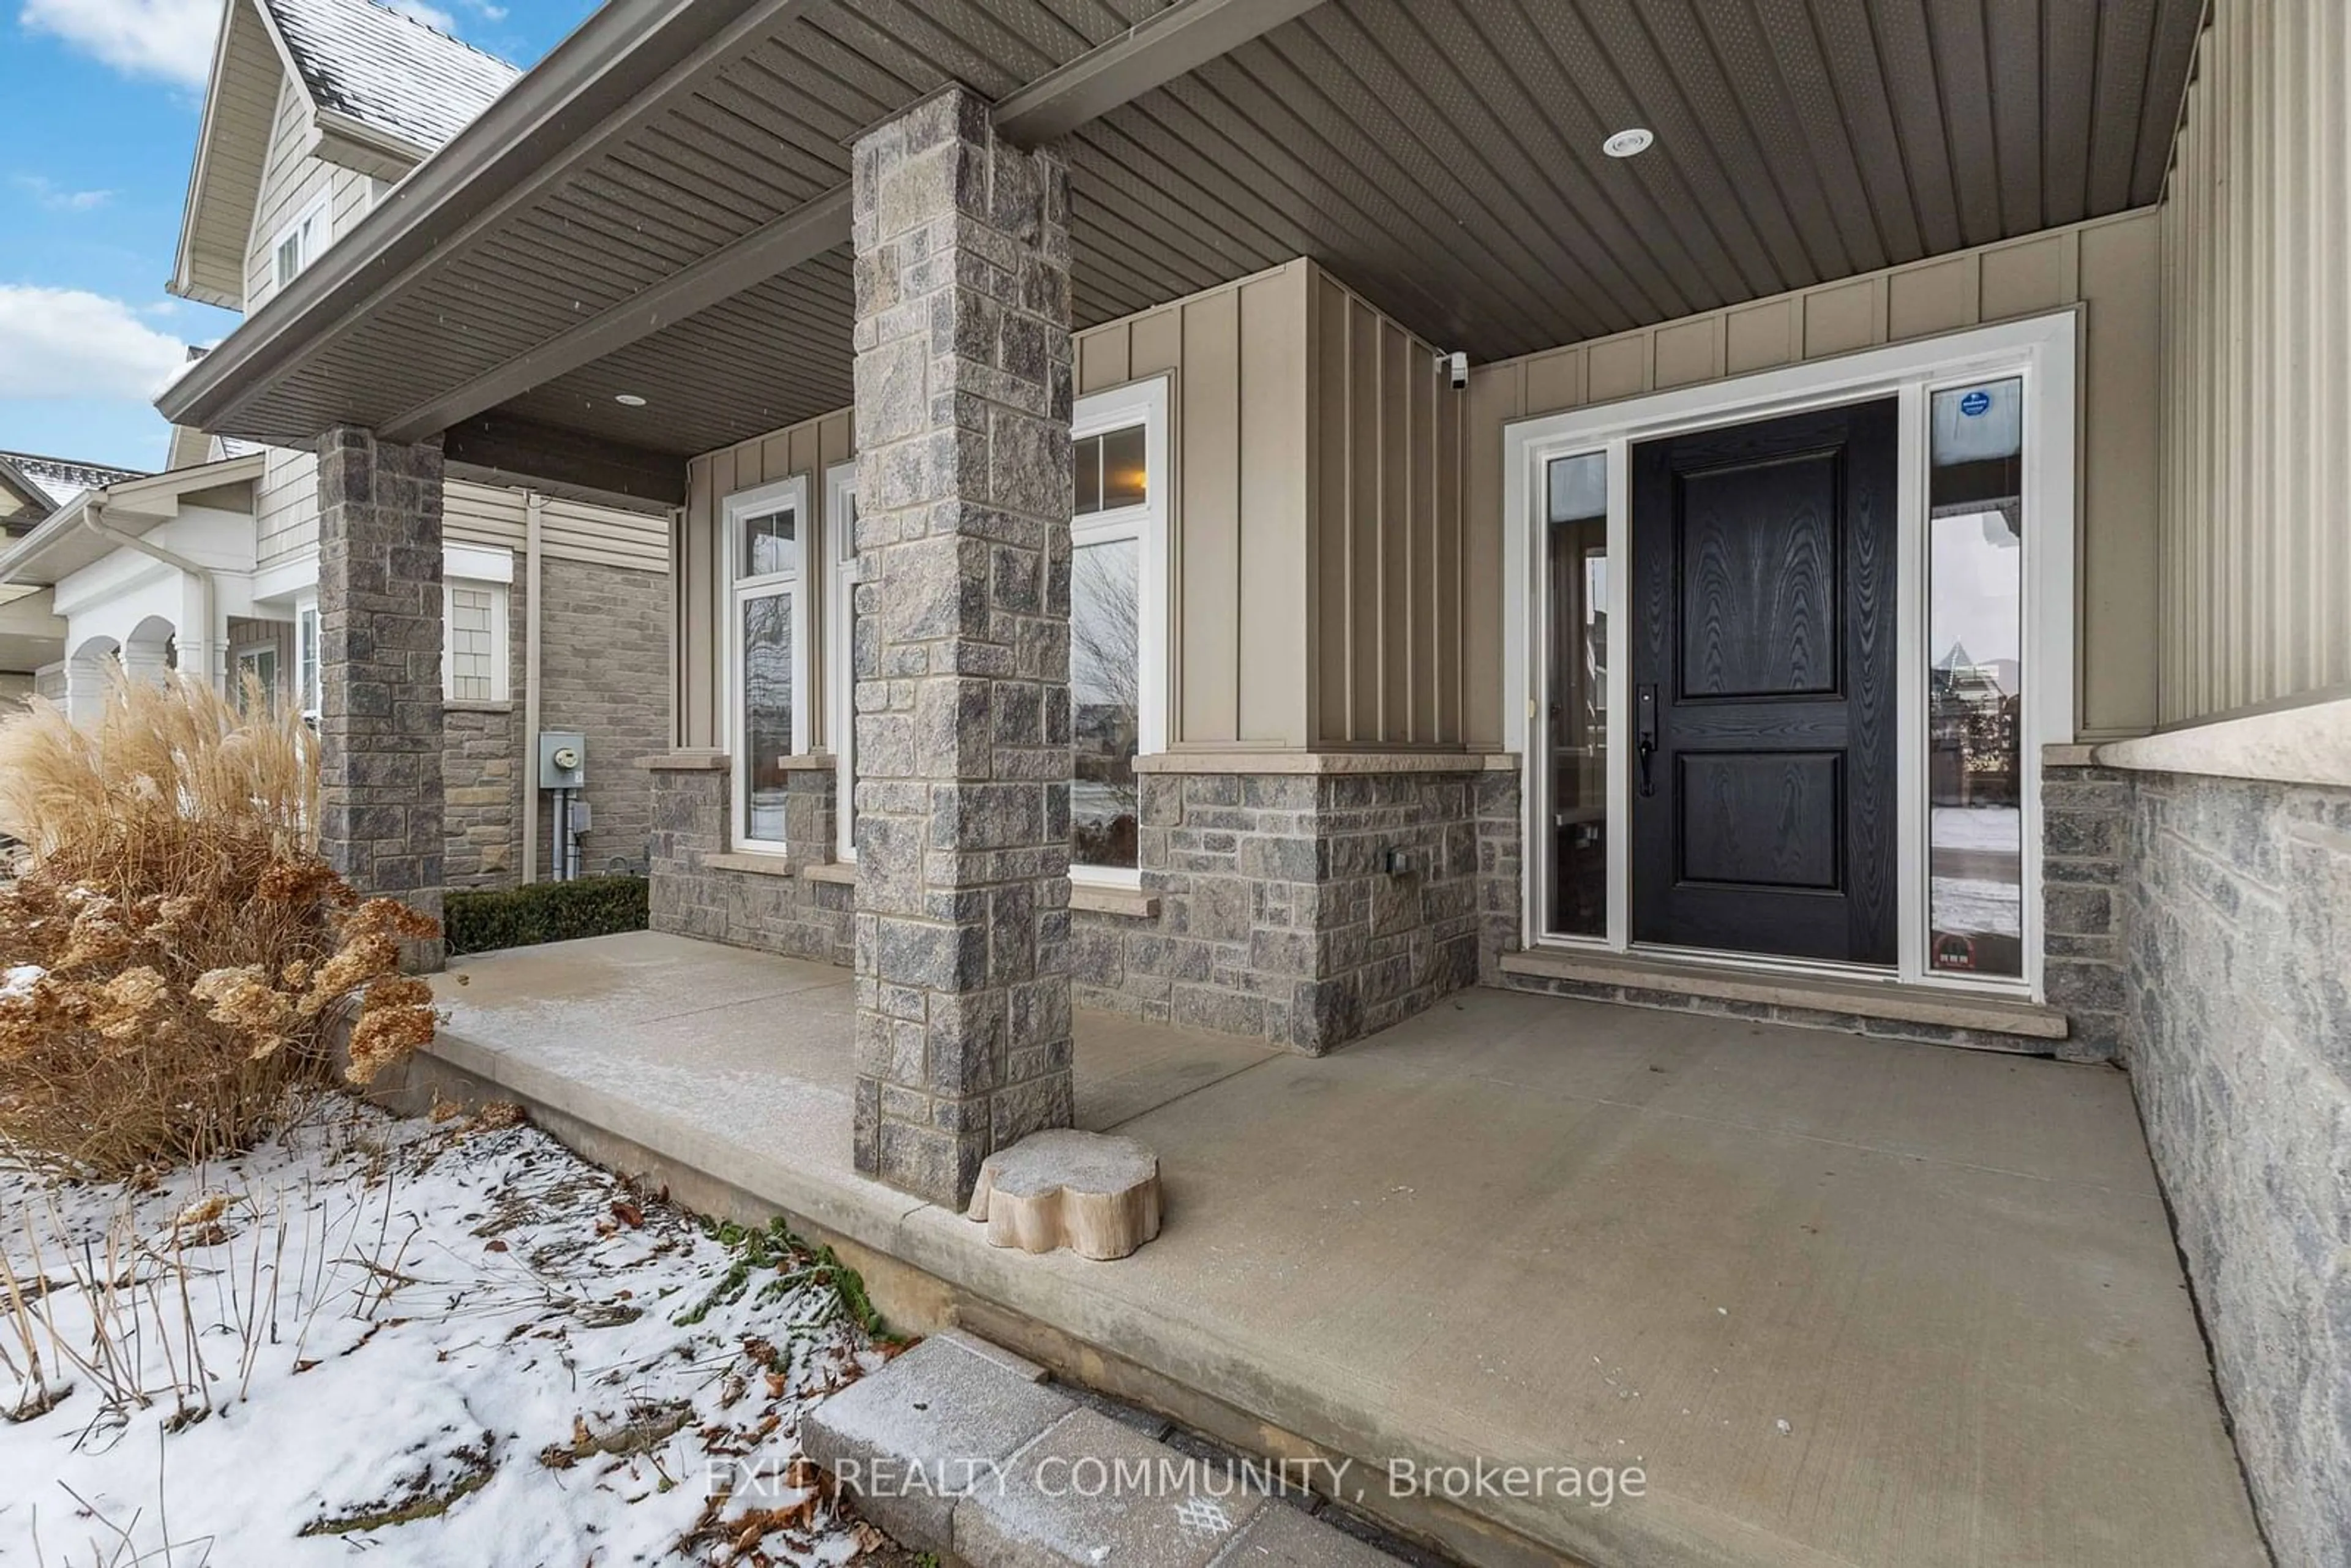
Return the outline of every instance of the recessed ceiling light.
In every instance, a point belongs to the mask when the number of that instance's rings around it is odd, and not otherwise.
[[[1655,141],[1654,133],[1646,128],[1635,127],[1623,130],[1608,137],[1603,143],[1603,152],[1613,158],[1629,158],[1649,148]]]
[[[614,401],[623,406],[634,408],[646,406],[647,401],[643,396],[632,393],[621,393],[615,395]]]

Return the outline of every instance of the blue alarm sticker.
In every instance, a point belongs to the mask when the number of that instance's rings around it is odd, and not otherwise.
[[[1959,406],[1963,415],[1970,417],[1979,416],[1986,413],[1992,403],[1989,392],[1979,389],[1965,393],[1960,400]]]

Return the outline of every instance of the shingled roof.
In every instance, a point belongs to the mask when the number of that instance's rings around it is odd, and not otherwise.
[[[371,0],[264,0],[316,106],[343,114],[429,152],[436,150],[471,122],[520,75],[517,68]]]
[[[0,458],[49,497],[54,505],[62,506],[81,493],[126,480],[144,476],[144,471],[14,452],[0,452]]]

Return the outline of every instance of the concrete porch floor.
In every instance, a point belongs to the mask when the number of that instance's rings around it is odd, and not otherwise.
[[[1162,1239],[1115,1265],[996,1251],[959,1216],[860,1178],[850,1170],[850,979],[842,970],[645,933],[457,960],[436,985],[451,1011],[437,1059],[614,1138],[636,1145],[1261,1422],[1374,1468],[1390,1460],[1642,1466],[1649,1495],[1608,1505],[1489,1498],[1470,1511],[1596,1568],[1732,1564],[2050,1565],[2206,1568],[2265,1563],[2124,1075],[2113,1071],[1718,1019],[1478,989],[1326,1059],[1305,1059],[1215,1036],[1081,1012],[1078,1030],[1078,1121],[1141,1136],[1160,1153],[1169,1213]],[[1484,1560],[1525,1556],[1520,1547],[1439,1510],[1449,1547]]]

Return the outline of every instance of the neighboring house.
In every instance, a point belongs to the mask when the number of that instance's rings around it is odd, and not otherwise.
[[[645,867],[650,801],[639,759],[668,744],[668,522],[664,513],[590,505],[517,486],[451,478],[443,492],[446,879],[451,885],[489,885],[547,873],[553,830],[538,781],[538,731],[576,731],[586,738],[585,830],[578,840],[582,871]],[[396,193],[402,180],[515,80],[514,68],[368,0],[234,0],[225,8],[208,88],[172,289],[183,297],[248,313],[261,309]],[[317,457],[306,445],[218,439],[183,426],[173,429],[174,468],[252,461],[252,512],[231,573],[250,572],[251,598],[226,611],[212,672],[232,681],[254,674],[312,711],[321,705]]]
[[[2328,0],[2036,6],[1862,7],[1809,0],[1648,26],[1648,9],[1435,0],[1136,4],[1141,25],[1046,0],[925,8],[922,26],[875,0],[748,12],[612,0],[162,400],[172,417],[230,436],[320,448],[327,570],[361,582],[387,538],[432,539],[437,519],[399,499],[448,473],[501,473],[556,493],[674,507],[674,664],[644,691],[674,700],[674,752],[655,768],[654,920],[666,929],[856,965],[857,1168],[951,1202],[989,1149],[1070,1118],[1072,1001],[1325,1052],[1476,983],[2126,1062],[2174,1207],[2272,1538],[2314,1562],[2326,1504],[2309,1477],[2351,1475],[2351,1431],[2320,1391],[2351,1385],[2351,1339],[2297,1292],[2307,1241],[2351,1230],[2347,1002],[2337,979],[2351,909],[2346,712],[2351,154],[2341,135],[2351,10]],[[349,770],[432,737],[336,718],[324,734]],[[347,836],[332,848],[353,876],[398,891],[416,852]],[[381,651],[427,630],[380,602],[351,609],[346,632]],[[380,651],[327,669],[328,689],[414,691]]]
[[[56,665],[62,656],[65,628],[53,612],[49,594],[44,590],[0,583],[0,709],[33,695],[41,687],[43,672]],[[41,476],[61,466],[49,460],[19,454],[0,454],[0,548],[29,532],[56,509],[57,497]]]

